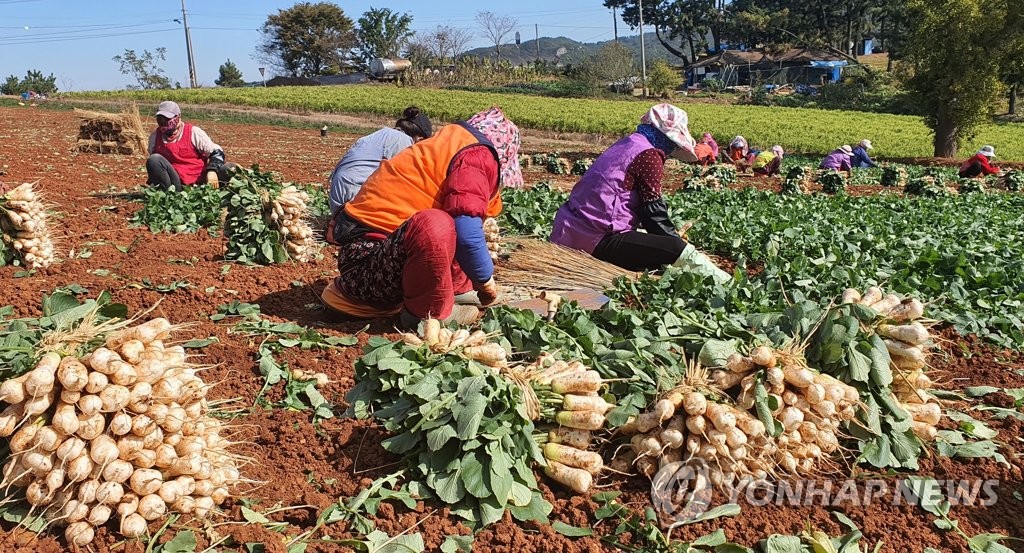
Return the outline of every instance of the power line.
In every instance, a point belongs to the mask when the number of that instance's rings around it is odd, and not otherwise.
[[[37,40],[22,40],[0,39],[0,45],[5,46],[49,43],[64,42],[117,37],[170,32],[179,30],[174,28],[166,29],[103,34],[75,37],[54,38]]]
[[[119,25],[109,25],[96,28],[42,33],[31,33],[27,35],[17,36],[19,35],[0,36],[0,40],[35,39],[46,37],[61,37],[65,36],[70,37],[83,33],[98,31],[110,31],[116,29],[134,28],[154,25],[162,23],[167,23],[167,20],[158,20],[156,21],[143,23]]]

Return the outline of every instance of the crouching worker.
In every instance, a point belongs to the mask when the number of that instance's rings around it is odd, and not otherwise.
[[[730,278],[683,239],[670,219],[662,188],[665,161],[669,155],[690,162],[695,160],[695,142],[688,129],[687,113],[674,105],[663,103],[653,107],[642,118],[636,132],[618,141],[599,156],[572,190],[569,197],[556,214],[550,240],[555,243],[586,252],[599,259],[629,270],[638,271],[656,270],[672,264],[701,264],[718,279],[726,280]]]
[[[354,198],[335,214],[327,240],[339,247],[338,266],[340,274],[323,292],[322,298],[330,308],[345,315],[360,318],[400,316],[400,326],[411,329],[427,317],[469,324],[480,316],[479,308],[497,301],[498,290],[493,277],[494,267],[486,246],[483,220],[501,213],[499,185],[519,186],[523,183],[518,161],[520,138],[518,128],[495,106],[466,120],[444,126],[430,138],[418,142],[386,161],[367,179]]]
[[[237,166],[232,163],[226,163],[224,150],[211,140],[207,133],[197,126],[181,121],[181,109],[175,102],[165,101],[160,103],[156,111],[157,129],[152,132],[149,138],[149,156],[146,164],[148,184],[166,190],[181,191],[184,185],[192,185],[200,183],[216,184],[229,181],[230,171]]]
[[[959,178],[975,178],[998,174],[1000,169],[991,165],[991,161],[995,156],[994,147],[989,145],[984,145],[977,153],[962,164],[959,170]]]

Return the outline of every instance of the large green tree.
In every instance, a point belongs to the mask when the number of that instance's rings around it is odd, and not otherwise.
[[[908,4],[911,27],[906,50],[906,59],[911,64],[914,73],[908,84],[921,101],[926,123],[934,131],[934,155],[941,157],[955,157],[962,142],[972,137],[979,125],[988,121],[1001,90],[1000,79],[1004,65],[1006,44],[1021,33],[1020,5],[1011,8],[1010,4],[1020,4],[1020,0],[910,0]]]
[[[720,0],[644,0],[643,5],[643,21],[645,26],[652,26],[659,42],[671,53],[688,65],[709,47],[708,37],[716,49],[721,44],[721,32],[725,19]],[[624,22],[634,28],[639,27],[640,19],[639,1],[635,0],[605,0],[606,7],[619,9]]]
[[[407,13],[400,14],[388,8],[371,8],[359,18],[357,35],[359,42],[356,54],[357,61],[364,69],[374,58],[395,58],[404,50],[414,33],[410,28],[413,20],[412,16]]]
[[[245,83],[242,73],[235,64],[229,59],[219,67],[219,77],[215,80],[215,84],[222,87],[242,87]]]
[[[357,42],[353,21],[335,4],[327,2],[312,3],[302,2],[269,16],[260,30],[263,36],[258,48],[264,60],[288,75],[308,77],[338,73],[349,66],[348,54]]]

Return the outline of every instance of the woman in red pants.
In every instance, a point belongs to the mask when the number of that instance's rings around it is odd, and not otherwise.
[[[517,187],[523,185],[518,160],[520,141],[518,128],[495,106],[468,119],[444,126],[430,138],[418,142],[382,164],[365,183],[358,194],[336,214],[328,240],[339,247],[338,267],[341,274],[324,290],[323,299],[334,310],[353,317],[370,318],[400,315],[400,325],[409,329],[428,317],[468,323],[479,318],[479,305],[488,305],[497,299],[497,288],[493,278],[494,267],[486,246],[482,223],[501,212],[499,185]],[[477,292],[472,304],[457,304],[455,296],[469,300],[472,290]]]

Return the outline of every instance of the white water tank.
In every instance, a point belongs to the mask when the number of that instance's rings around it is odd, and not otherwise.
[[[383,78],[394,77],[410,68],[412,64],[410,60],[402,59],[377,58],[372,60],[369,65],[369,70],[371,75],[378,79]]]

